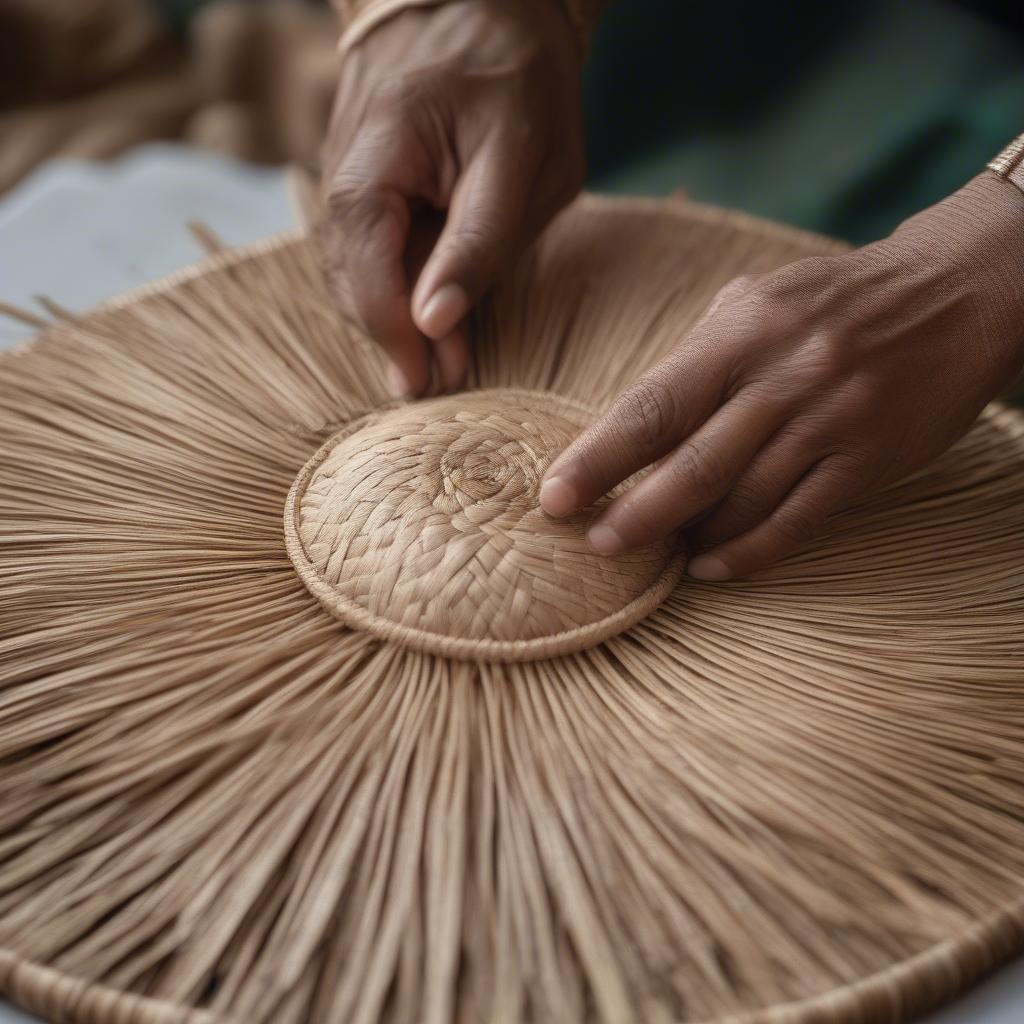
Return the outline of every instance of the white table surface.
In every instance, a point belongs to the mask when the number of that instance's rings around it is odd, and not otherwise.
[[[0,299],[39,313],[34,297],[42,294],[77,312],[201,259],[203,252],[185,225],[191,220],[206,223],[229,245],[249,243],[295,226],[284,175],[280,170],[253,166],[182,146],[157,143],[138,148],[128,156],[109,164],[62,160],[47,164],[0,200]],[[0,315],[0,349],[31,336],[31,330]]]
[[[49,164],[0,200],[0,299],[28,308],[41,293],[74,310],[84,310],[112,296],[196,261],[201,252],[183,224],[198,219],[213,228],[227,244],[243,244],[295,226],[283,174],[168,144],[144,146],[113,164],[100,165],[71,162]],[[1024,962],[1024,958],[1004,969],[954,1005],[928,1018],[925,1024],[1024,1024]],[[25,339],[32,331],[0,317],[0,349]],[[34,1019],[0,1001],[0,1024],[30,1024]]]

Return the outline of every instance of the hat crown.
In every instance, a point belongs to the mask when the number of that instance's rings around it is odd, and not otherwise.
[[[539,506],[539,486],[553,459],[595,415],[587,407],[547,393],[495,389],[399,406],[363,417],[327,442],[304,469],[290,495],[288,520],[289,552],[304,582],[331,612],[352,625],[425,650],[464,657],[524,659],[583,649],[629,626],[659,604],[678,577],[671,549],[663,543],[610,559],[591,552],[584,535],[595,509],[556,521]]]

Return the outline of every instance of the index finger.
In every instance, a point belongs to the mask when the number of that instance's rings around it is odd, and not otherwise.
[[[397,395],[420,393],[429,381],[428,342],[412,320],[410,283],[404,259],[411,223],[409,196],[398,186],[394,165],[402,148],[400,140],[385,140],[373,136],[359,139],[329,183],[327,195],[327,220],[324,243],[328,285],[338,306],[386,351],[394,368],[389,377],[390,389]]]
[[[643,546],[662,538],[709,511],[725,496],[781,422],[784,410],[770,403],[756,403],[735,399],[725,405],[656,467],[650,474],[612,501],[590,528],[587,539],[598,553],[609,555]]]
[[[608,411],[577,437],[553,463],[546,474],[539,495],[542,508],[549,514],[558,517],[573,514],[592,503],[634,473],[666,455],[713,412],[720,400],[721,384],[718,372],[705,361],[698,362],[677,351],[643,375],[619,396]],[[684,380],[688,383],[685,395],[679,382]]]

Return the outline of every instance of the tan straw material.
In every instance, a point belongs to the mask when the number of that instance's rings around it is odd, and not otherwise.
[[[836,518],[820,543],[752,580],[714,586],[678,578],[680,558],[664,548],[605,563],[582,544],[583,520],[558,524],[536,511],[537,482],[559,445],[679,339],[726,280],[839,248],[827,240],[687,203],[582,199],[502,284],[479,319],[469,394],[405,406],[387,402],[377,351],[341,327],[321,284],[314,246],[302,236],[212,255],[205,265],[45,331],[36,343],[0,361],[0,992],[49,1019],[100,1024],[187,1022],[682,1022],[708,1024],[893,1024],[948,999],[1024,945],[1024,419],[997,405],[936,465]]]
[[[556,455],[594,418],[593,410],[550,393],[497,388],[428,401],[358,418],[326,443],[296,478],[285,506],[285,536],[289,554],[301,579],[327,610],[355,628],[363,628],[387,640],[435,654],[477,660],[523,661],[575,652],[594,645],[643,619],[670,593],[682,574],[684,557],[664,544],[610,559],[595,555],[584,540],[588,514],[558,521],[547,518],[537,504],[541,480]]]

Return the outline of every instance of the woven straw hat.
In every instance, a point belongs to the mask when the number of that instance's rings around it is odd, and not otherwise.
[[[951,996],[1021,945],[1024,928],[1024,421],[1013,410],[990,407],[969,436],[934,466],[837,518],[822,543],[749,581],[713,586],[682,579],[680,555],[664,545],[610,560],[593,557],[582,539],[586,518],[554,523],[537,510],[537,485],[554,454],[644,368],[669,349],[727,279],[839,248],[829,241],[686,203],[583,199],[559,220],[483,311],[468,394],[389,405],[373,346],[345,335],[323,290],[311,241],[293,236],[232,253],[80,318],[62,321],[0,366],[0,992],[50,1019],[111,1024],[229,1020],[288,1022],[884,1022],[902,1020]]]

